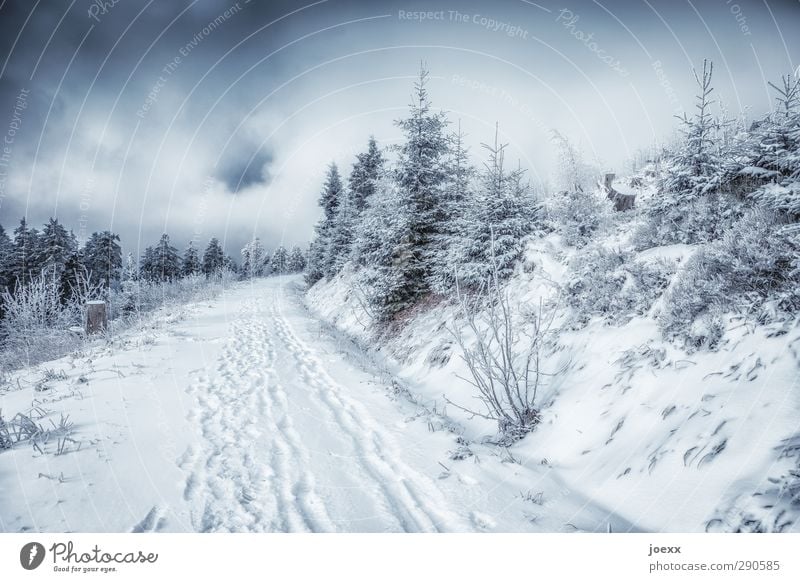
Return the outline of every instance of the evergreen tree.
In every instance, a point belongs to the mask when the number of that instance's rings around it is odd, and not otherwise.
[[[767,207],[784,214],[794,221],[800,220],[800,78],[787,75],[782,81],[782,87],[769,83],[779,94],[776,98],[778,105],[775,111],[770,115],[755,129],[755,144],[752,150],[749,170],[761,179],[766,179],[766,183],[756,190],[754,197]]]
[[[181,261],[176,248],[171,245],[169,237],[166,233],[161,236],[159,243],[153,249],[154,279],[160,281],[170,281],[178,279],[181,273]]]
[[[266,251],[258,237],[256,237],[241,249],[242,263],[241,268],[242,278],[249,278],[264,276],[266,270],[265,261],[267,257]]]
[[[1,224],[0,226],[0,293],[6,288],[13,289],[13,268],[14,246],[10,238]]]
[[[60,295],[63,302],[67,301],[87,282],[88,276],[88,271],[84,263],[84,254],[83,249],[76,249],[65,261],[63,270],[60,277]]]
[[[287,271],[294,273],[298,273],[304,271],[306,262],[305,256],[302,250],[299,246],[294,246],[290,252],[287,261]]]
[[[84,264],[90,275],[92,281],[103,285],[106,289],[110,289],[118,280],[122,266],[122,257],[119,236],[109,231],[94,232],[84,245]]]
[[[140,278],[146,281],[155,281],[159,280],[158,275],[158,270],[155,258],[155,252],[152,246],[145,247],[145,249],[140,261]]]
[[[73,234],[68,232],[56,219],[50,218],[48,222],[43,229],[40,238],[38,251],[39,255],[37,261],[41,268],[52,272],[57,279],[59,280],[64,270],[65,265],[68,259],[77,249],[77,242]]]
[[[274,273],[281,274],[287,272],[288,258],[288,252],[283,246],[279,246],[272,255],[271,264],[271,269]]]
[[[312,285],[331,271],[330,262],[333,256],[329,251],[330,242],[334,229],[338,207],[343,195],[343,188],[341,179],[336,163],[330,163],[324,186],[319,198],[319,205],[323,210],[323,216],[315,228],[316,236],[309,253],[308,268],[306,275],[307,284]]]
[[[369,198],[375,191],[378,180],[383,170],[384,158],[373,135],[369,137],[367,151],[357,155],[357,160],[352,169],[349,179],[349,190],[352,196],[352,206],[357,214],[363,212]]]
[[[409,117],[395,122],[405,133],[405,141],[400,148],[397,175],[401,200],[400,211],[406,215],[407,238],[408,250],[400,253],[394,262],[397,277],[391,277],[402,282],[387,306],[389,312],[394,313],[411,305],[429,289],[429,278],[438,236],[444,233],[443,225],[446,220],[445,211],[442,204],[442,191],[447,177],[444,163],[448,148],[445,132],[447,122],[444,113],[432,113],[427,91],[428,71],[423,67],[420,72],[419,80],[415,83],[415,98],[411,104]]]
[[[350,258],[353,238],[358,216],[355,199],[352,191],[344,191],[341,197],[330,233],[326,253],[324,275],[328,278],[335,276]]]
[[[188,245],[184,252],[181,269],[182,276],[186,277],[195,275],[201,273],[202,266],[198,250],[194,246],[193,241],[190,240]]]
[[[37,260],[39,255],[39,235],[37,231],[28,227],[26,219],[23,216],[19,225],[14,231],[13,254],[11,273],[14,284],[26,285],[31,279],[39,274],[40,268]]]
[[[217,238],[212,238],[209,243],[204,253],[202,270],[208,277],[220,274],[224,268],[225,258],[223,250]]]
[[[435,247],[432,257],[431,272],[429,278],[430,287],[435,293],[446,294],[454,288],[454,262],[462,258],[462,251],[467,242],[466,237],[470,235],[467,221],[471,218],[468,209],[474,202],[473,180],[477,172],[469,160],[469,154],[464,142],[465,136],[461,130],[459,122],[458,130],[448,136],[449,146],[445,162],[446,180],[442,190],[442,209],[445,219],[442,223],[442,230],[435,238]]]
[[[239,266],[232,256],[228,255],[225,255],[223,261],[223,270],[227,270],[231,273],[236,274],[240,273],[240,269]]]
[[[481,182],[474,204],[470,205],[464,240],[468,243],[462,248],[463,258],[457,261],[459,283],[474,287],[485,283],[495,271],[500,279],[508,278],[513,272],[513,268],[523,253],[523,238],[533,230],[536,212],[526,185],[523,181],[524,173],[521,169],[508,172],[505,168],[504,157],[506,144],[500,144],[496,131],[494,145],[483,144],[489,158],[481,175]]]

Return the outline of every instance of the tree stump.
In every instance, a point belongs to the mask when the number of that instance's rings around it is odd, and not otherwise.
[[[97,301],[88,301],[86,305],[87,306],[86,325],[85,327],[87,336],[94,333],[100,333],[106,330],[107,326],[107,315],[106,302],[104,301],[101,300]]]

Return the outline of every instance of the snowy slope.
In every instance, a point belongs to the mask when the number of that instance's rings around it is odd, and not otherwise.
[[[796,458],[782,453],[783,442],[800,432],[800,393],[797,389],[800,358],[800,327],[795,324],[769,328],[729,315],[723,343],[718,350],[688,354],[662,339],[654,317],[661,303],[657,300],[648,313],[634,317],[623,326],[609,326],[596,319],[580,330],[563,329],[549,358],[553,370],[564,370],[542,395],[543,421],[535,432],[509,449],[535,484],[538,478],[537,466],[545,460],[567,489],[592,500],[637,529],[652,531],[695,531],[748,529],[748,520],[769,531],[800,531],[798,508],[784,492],[799,484],[789,471],[796,470]],[[316,285],[308,294],[310,309],[364,343],[383,345],[384,357],[420,399],[440,407],[445,398],[463,405],[474,401],[473,389],[463,378],[469,375],[447,326],[458,325],[457,310],[446,302],[416,313],[398,335],[375,340],[371,335],[374,329],[351,287],[349,270],[336,279]],[[539,297],[555,297],[565,282],[567,256],[554,236],[531,245],[523,268],[508,284],[519,307],[538,305]],[[466,437],[477,441],[492,435],[496,426],[451,407],[446,412],[464,427]],[[694,249],[684,244],[641,252],[639,260],[671,260],[678,270]],[[567,308],[562,307],[559,322],[567,322]]]

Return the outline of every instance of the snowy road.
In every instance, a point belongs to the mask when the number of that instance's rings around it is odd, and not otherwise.
[[[244,300],[214,371],[199,376],[191,389],[198,402],[196,419],[203,436],[192,449],[186,495],[191,501],[194,528],[203,531],[463,531],[472,529],[471,523],[449,508],[448,496],[430,475],[436,462],[428,460],[422,468],[413,465],[421,459],[412,452],[418,444],[386,424],[391,403],[363,381],[364,371],[333,357],[326,342],[312,335],[318,327],[303,310],[294,287],[284,288],[279,278]],[[387,401],[375,407],[376,395]]]

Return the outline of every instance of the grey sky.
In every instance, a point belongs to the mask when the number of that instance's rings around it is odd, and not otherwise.
[[[431,98],[468,132],[474,157],[480,161],[480,142],[490,140],[496,120],[513,159],[519,159],[533,178],[546,179],[555,165],[548,131],[558,129],[606,167],[618,170],[633,150],[667,137],[674,126],[673,114],[693,105],[692,69],[706,57],[715,61],[715,93],[732,114],[762,115],[772,104],[766,83],[800,66],[800,1],[768,1],[526,2],[521,0],[420,2],[363,1],[277,2],[206,0],[0,1],[0,139],[10,138],[0,162],[0,223],[10,230],[24,213],[37,226],[54,213],[81,235],[107,227],[120,233],[127,250],[137,252],[167,230],[180,248],[192,237],[203,246],[212,234],[223,238],[232,254],[255,233],[269,245],[307,243],[318,215],[316,201],[326,164],[334,159],[345,173],[371,133],[385,146],[400,138],[392,120],[403,115],[421,59],[431,69]],[[414,12],[433,12],[422,21]]]

